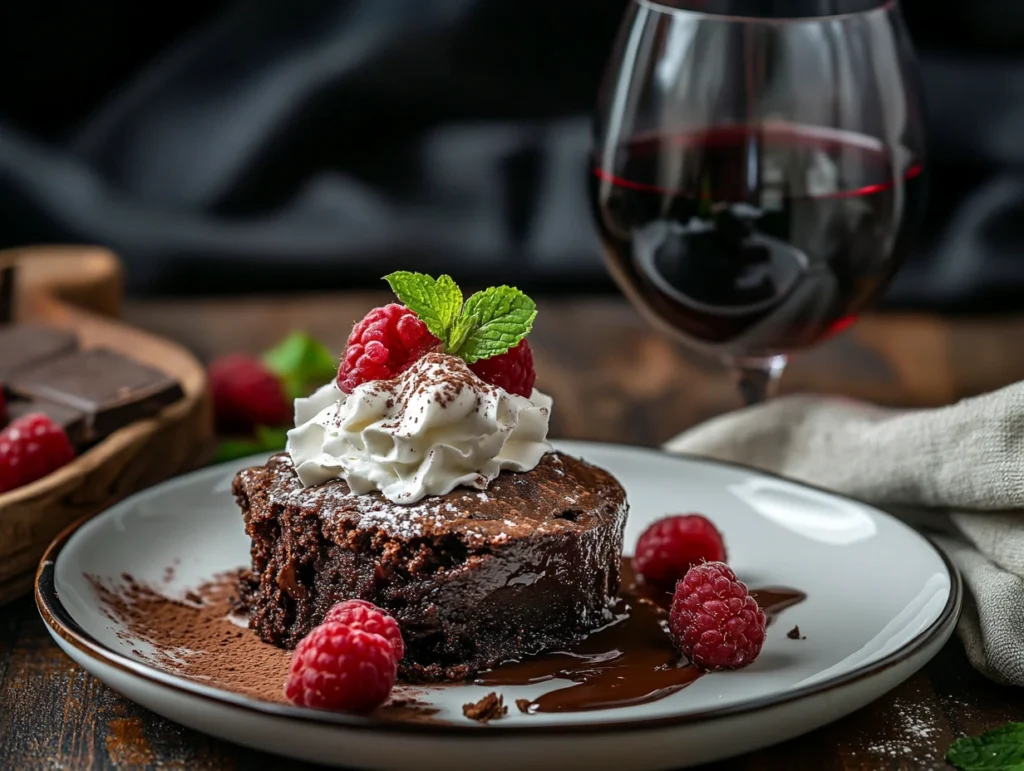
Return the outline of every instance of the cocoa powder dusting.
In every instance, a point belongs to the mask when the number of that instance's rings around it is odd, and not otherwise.
[[[120,639],[142,640],[149,645],[136,645],[131,652],[155,668],[214,687],[277,703],[288,704],[282,689],[290,666],[291,652],[263,642],[248,626],[238,591],[239,577],[247,571],[239,570],[218,574],[204,584],[177,597],[169,597],[125,574],[118,585],[107,584],[94,576],[85,576],[98,594],[107,617],[126,626],[117,634]],[[435,716],[440,710],[416,698],[420,690],[399,686],[393,691],[391,699],[374,713],[376,717],[397,722],[447,723]],[[139,724],[116,720],[111,722],[107,743],[108,754],[115,763],[146,763],[143,758],[149,750]]]
[[[137,637],[149,643],[150,649],[136,651],[152,666],[176,675],[269,701],[287,703],[282,691],[290,663],[290,652],[267,644],[247,628],[246,620],[233,614],[231,609],[237,592],[238,571],[219,574],[180,599],[168,597],[125,576],[122,586],[108,586],[92,576],[87,577],[97,591],[108,617],[125,625],[129,631],[118,634],[120,638]]]

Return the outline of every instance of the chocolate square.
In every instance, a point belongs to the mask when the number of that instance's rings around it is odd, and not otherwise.
[[[6,383],[16,372],[48,360],[74,352],[78,347],[77,335],[67,330],[29,324],[20,324],[0,327],[0,382]]]
[[[6,325],[13,323],[17,268],[13,265],[6,265],[0,269],[0,324]]]
[[[184,396],[180,384],[166,374],[107,349],[96,348],[81,351],[19,371],[10,380],[8,387],[11,392],[24,398],[48,401],[82,411],[85,416],[84,441],[95,441],[138,419],[150,416]]]
[[[47,415],[52,421],[63,427],[73,445],[78,449],[89,441],[86,434],[86,417],[83,411],[67,406],[44,400],[14,400],[7,403],[7,417],[9,422],[33,413],[40,412]]]

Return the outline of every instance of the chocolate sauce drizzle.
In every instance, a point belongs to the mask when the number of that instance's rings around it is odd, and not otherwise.
[[[638,579],[629,559],[624,559],[622,570],[622,595],[613,610],[614,620],[567,650],[527,657],[520,661],[509,662],[481,675],[475,683],[487,686],[522,686],[558,679],[570,680],[573,685],[555,689],[530,702],[527,711],[531,713],[579,712],[624,707],[657,701],[677,692],[696,681],[703,673],[685,660],[675,650],[667,633],[667,618],[671,595],[648,586]],[[750,591],[767,614],[769,625],[780,612],[804,600],[807,595],[797,590],[781,587],[773,587]]]

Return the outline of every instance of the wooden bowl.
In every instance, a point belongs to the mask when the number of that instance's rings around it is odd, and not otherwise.
[[[0,251],[0,267],[16,265],[17,287],[14,299],[15,319],[75,330],[83,347],[105,346],[172,375],[180,382],[185,396],[150,418],[137,421],[110,435],[61,469],[25,487],[0,494],[0,606],[29,591],[36,566],[48,543],[71,522],[100,512],[125,496],[202,464],[208,458],[213,446],[213,420],[204,367],[187,351],[171,342],[117,322],[123,294],[123,270],[117,257],[105,249],[86,247],[37,247]]]

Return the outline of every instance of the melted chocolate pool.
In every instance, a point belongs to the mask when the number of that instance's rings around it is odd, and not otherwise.
[[[538,655],[507,663],[481,675],[475,682],[487,686],[529,685],[556,679],[572,680],[573,685],[549,691],[529,704],[528,712],[575,712],[607,709],[653,702],[669,696],[697,680],[703,673],[688,663],[675,651],[667,632],[667,618],[671,595],[639,582],[630,559],[624,559],[622,573],[622,596],[613,610],[616,619],[568,650]],[[771,622],[779,612],[802,601],[807,595],[794,589],[772,587],[751,591]]]

